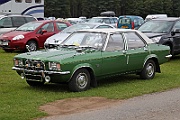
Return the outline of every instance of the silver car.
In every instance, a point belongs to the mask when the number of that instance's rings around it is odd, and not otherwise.
[[[111,25],[102,23],[77,23],[79,24],[75,24],[66,28],[62,31],[50,37],[45,41],[44,46],[47,48],[53,48],[59,45],[73,32],[78,31],[76,30],[89,29],[94,29],[99,28],[97,29],[102,28],[102,29],[105,28],[116,28]]]

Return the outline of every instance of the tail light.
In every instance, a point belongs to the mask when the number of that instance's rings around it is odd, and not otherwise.
[[[130,23],[132,24],[132,29],[134,29],[134,22]]]

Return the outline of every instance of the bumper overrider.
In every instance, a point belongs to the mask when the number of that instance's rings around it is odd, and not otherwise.
[[[50,82],[51,80],[50,74],[51,75],[55,75],[53,74],[60,75],[65,75],[70,73],[70,71],[58,72],[60,71],[54,71],[40,70],[33,70],[22,68],[16,67],[12,67],[12,70],[15,70],[21,73],[21,75],[20,73],[22,79],[26,78],[27,80],[36,81],[41,81],[45,80],[45,82]],[[30,77],[27,77],[28,76]]]

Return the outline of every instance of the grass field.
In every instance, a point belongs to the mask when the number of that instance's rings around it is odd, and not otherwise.
[[[69,92],[67,85],[63,85],[47,84],[42,87],[38,88],[32,88],[23,80],[20,77],[16,72],[11,69],[13,65],[13,56],[18,53],[6,53],[0,49],[0,120],[32,120],[38,117],[41,117],[47,115],[41,111],[37,108],[45,103],[54,101],[60,99],[70,98],[77,97],[89,97],[96,96],[105,97],[111,99],[126,99],[132,97],[155,92],[167,90],[173,88],[180,87],[180,76],[179,72],[180,66],[180,55],[165,64],[161,65],[161,69],[162,73],[157,73],[153,80],[142,80],[136,75],[128,75],[105,79],[98,82],[98,87],[89,90],[84,92],[77,93]]]

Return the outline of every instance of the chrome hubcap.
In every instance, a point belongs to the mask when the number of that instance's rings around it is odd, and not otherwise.
[[[77,77],[76,82],[77,80],[77,85],[80,86],[78,87],[82,89],[85,88],[88,82],[88,78],[86,74],[84,73],[80,73]]]
[[[36,48],[36,44],[35,43],[31,43],[29,46],[30,51],[34,51],[38,48]]]
[[[154,73],[154,67],[152,63],[149,63],[146,68],[146,72],[149,77],[151,77]]]

